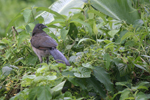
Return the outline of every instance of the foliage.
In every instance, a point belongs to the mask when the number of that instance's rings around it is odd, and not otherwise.
[[[84,7],[76,8],[81,11],[68,15],[63,15],[50,9],[43,7],[36,7],[23,9],[9,24],[6,29],[7,36],[1,39],[0,46],[1,53],[0,62],[2,69],[0,72],[0,99],[6,99],[17,100],[21,98],[24,99],[42,99],[46,100],[53,99],[75,99],[79,100],[88,99],[96,99],[117,100],[134,99],[138,100],[143,99],[145,100],[150,99],[149,83],[150,67],[149,61],[150,57],[149,44],[150,44],[149,33],[150,28],[149,23],[150,19],[149,15],[150,13],[148,9],[150,9],[149,1],[137,0],[127,0],[123,1],[117,0],[107,0],[107,2],[103,0],[90,0],[84,4]],[[38,59],[31,49],[30,40],[31,34],[35,24],[38,23],[45,23],[45,16],[37,15],[42,11],[53,14],[54,20],[51,22],[46,24],[49,28],[43,29],[59,43],[58,49],[69,59],[71,66],[67,66],[63,64],[57,64],[51,56],[51,63],[47,65],[46,63],[39,64]],[[20,18],[24,18],[24,24],[16,26],[13,24]],[[15,26],[12,31],[9,29],[13,26]],[[41,69],[38,65],[42,65]]]
[[[0,26],[0,37],[4,37],[6,36],[5,31],[6,28],[9,23],[12,19],[12,18],[16,16],[16,14],[20,12],[22,9],[27,8],[31,8],[35,6],[42,7],[40,6],[44,7],[48,7],[51,3],[55,1],[56,0],[50,0],[52,1],[47,0],[43,0],[41,4],[41,1],[33,0],[0,0],[0,10],[1,8],[0,15],[1,18],[0,23],[1,23]],[[25,23],[24,22],[23,18],[19,18],[21,19],[17,19],[16,22],[17,23],[13,23],[18,26],[21,25],[23,24],[21,23]]]

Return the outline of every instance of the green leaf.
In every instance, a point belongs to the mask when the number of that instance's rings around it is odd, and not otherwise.
[[[122,91],[121,95],[119,100],[126,100],[127,97],[128,99],[130,92],[130,90],[126,89]]]
[[[147,70],[143,67],[143,66],[135,64],[134,63],[135,66],[147,72],[149,71]]]
[[[107,33],[110,35],[113,39],[114,37],[119,31],[119,28],[118,30],[112,30]]]
[[[130,83],[128,82],[116,82],[115,85],[127,86],[126,85]]]
[[[104,99],[106,97],[106,93],[103,88],[103,87],[99,82],[98,80],[97,82],[97,80],[93,75],[89,78],[87,78],[87,83],[89,86],[87,87],[92,87],[95,91],[99,93],[101,97],[102,96]]]
[[[40,16],[37,18],[35,19],[38,20],[38,23],[43,23],[44,22],[44,18],[41,16]]]
[[[90,34],[92,34],[92,30],[91,26],[87,23],[79,19],[75,19],[71,20],[71,23],[80,23],[82,25],[86,26]]]
[[[68,79],[72,84],[76,86],[80,86],[82,88],[80,89],[86,90],[87,88],[85,84],[87,84],[86,79],[87,78],[75,78],[77,77],[73,78],[72,77]]]
[[[70,9],[74,7],[79,8],[83,8],[84,6],[84,2],[81,1],[83,0],[68,0],[70,1],[66,0],[58,0],[56,1],[49,7],[46,9],[50,9],[57,12],[57,13],[62,14],[68,16],[73,15],[69,13],[71,12],[72,13],[76,13],[82,11],[79,9]],[[36,17],[41,16],[44,18],[44,23],[49,23],[54,20],[54,18],[52,14],[45,12],[43,12]],[[55,15],[59,17],[58,15],[54,14]],[[46,11],[45,9],[44,11]],[[61,19],[61,16],[60,17]]]
[[[27,86],[31,85],[31,84],[36,77],[36,75],[24,75],[22,79],[21,86]]]
[[[45,11],[51,13],[60,18],[65,19],[62,15],[57,12],[54,11],[45,7],[39,7],[35,10],[38,12],[39,11]]]
[[[35,55],[28,55],[26,58],[26,64],[29,65],[35,65],[38,59],[39,58],[35,57]]]
[[[104,84],[105,88],[109,91],[112,91],[113,93],[113,89],[112,82],[111,82],[109,74],[106,72],[104,68],[100,67],[93,67],[95,68],[94,71],[94,75],[100,82]]]
[[[136,94],[136,96],[135,100],[148,100],[150,98],[146,98],[148,97],[144,94],[146,93],[140,92]]]
[[[95,43],[96,43],[96,41],[92,39],[88,38],[83,38],[78,42],[78,46],[81,42],[87,41],[91,41]]]
[[[61,36],[62,40],[66,41],[64,40],[66,40],[66,36],[67,36],[69,30],[63,29],[61,29]]]
[[[54,95],[59,94],[57,93],[61,92],[62,89],[66,81],[64,81],[60,83],[51,89],[51,94]]]
[[[12,70],[12,68],[7,66],[6,66],[2,68],[2,71],[3,75],[7,76],[8,75],[9,75]]]
[[[47,86],[40,86],[38,87],[34,87],[34,88],[30,90],[29,95],[29,100],[36,100],[37,97],[37,100],[48,100],[52,99],[52,96],[49,90],[49,87]]]
[[[34,82],[37,82],[35,83],[42,81],[46,80],[45,79],[45,76],[38,76],[34,78]]]
[[[88,13],[89,19],[93,19],[94,18],[94,14],[92,13]]]
[[[77,27],[74,23],[70,23],[69,31],[68,34],[71,38],[75,40],[77,37],[78,31]]]
[[[57,76],[52,76],[48,75],[44,78],[46,78],[46,80],[53,80],[57,79]]]
[[[105,53],[103,58],[104,58],[106,69],[109,70],[110,64],[110,55],[107,53]]]
[[[106,22],[106,18],[104,17],[107,15],[105,15],[100,12],[96,10],[88,10],[88,13],[93,13],[99,16],[103,19],[104,22]]]
[[[93,30],[94,34],[98,34],[98,30],[95,22],[93,24]]]
[[[118,20],[123,20],[130,24],[133,24],[135,20],[140,19],[140,17],[137,10],[132,7],[132,1],[130,0],[90,0],[91,3],[93,7],[100,11],[101,12],[109,16]]]
[[[82,65],[83,67],[93,69],[94,67],[89,63],[82,63]]]
[[[31,14],[31,10],[29,9],[25,9],[23,12],[23,16],[26,23],[28,22]]]
[[[113,42],[110,42],[112,43],[107,43],[109,44],[105,45],[104,49],[105,48],[106,50],[109,49],[112,51],[114,50],[114,46],[115,46]]]
[[[121,39],[122,42],[124,39],[133,37],[135,34],[132,32],[129,32],[125,33],[125,34]]]
[[[74,75],[75,76],[79,78],[87,78],[91,76],[91,70],[83,67],[81,67],[80,69],[79,67],[79,72],[75,72]]]
[[[147,58],[150,58],[150,56],[146,55],[140,55]]]

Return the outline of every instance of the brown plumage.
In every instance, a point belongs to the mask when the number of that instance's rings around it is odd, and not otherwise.
[[[57,42],[43,31],[42,29],[46,28],[46,26],[42,24],[37,24],[34,28],[32,33],[31,44],[33,51],[35,52],[39,59],[42,64],[42,57],[46,57],[47,59],[47,64],[49,61],[49,56],[52,55],[57,62],[60,63],[64,63],[69,66],[70,66],[70,63],[69,62],[63,54],[58,50],[55,48],[58,46]]]

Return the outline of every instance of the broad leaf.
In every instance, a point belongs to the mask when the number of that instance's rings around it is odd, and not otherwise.
[[[49,87],[47,86],[38,86],[40,87],[36,87],[30,90],[29,95],[29,100],[36,100],[37,97],[37,100],[48,100],[52,99],[52,96],[49,90]]]
[[[74,75],[75,76],[79,78],[87,78],[91,76],[91,70],[83,67],[81,67],[80,69],[79,67],[79,72],[75,72]]]
[[[31,10],[29,9],[25,9],[23,13],[23,16],[26,23],[28,22],[31,14]]]
[[[57,93],[61,91],[66,81],[64,81],[60,83],[51,89],[51,91],[52,95],[56,95]]]
[[[11,67],[6,66],[2,68],[2,71],[3,75],[7,76],[8,75],[9,75],[12,69]]]
[[[91,77],[87,79],[87,82],[90,88],[91,86],[95,91],[99,93],[101,97],[102,96],[104,99],[106,96],[105,90],[104,92],[102,85],[97,81],[97,80],[94,76],[91,76]]]
[[[101,12],[109,16],[118,20],[123,20],[130,24],[133,24],[135,20],[139,19],[140,18],[137,10],[132,7],[132,1],[130,0],[90,0],[91,3],[93,7],[100,11]]]
[[[71,9],[74,8],[82,8],[84,4],[84,2],[80,0],[58,0],[52,4],[52,5],[48,8],[60,14],[62,14],[68,16],[69,16],[69,12],[75,13],[80,11],[80,9]],[[44,18],[44,23],[48,24],[49,23],[54,20],[54,16],[50,13],[52,12],[48,13],[50,12],[44,12],[42,13],[36,17],[41,16]]]
[[[66,36],[67,36],[69,30],[63,29],[61,29],[61,36],[62,40],[66,41],[64,40],[66,40]]]
[[[108,74],[105,70],[104,68],[100,67],[95,67],[94,71],[94,75],[100,82],[104,84],[104,85],[108,91],[113,91],[112,83]]]
[[[129,97],[130,91],[131,90],[126,89],[121,92],[120,100],[125,100]]]

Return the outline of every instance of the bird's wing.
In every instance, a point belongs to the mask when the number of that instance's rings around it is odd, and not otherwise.
[[[31,38],[31,42],[32,46],[34,46],[36,48],[45,48],[56,47],[58,45],[55,40],[48,35],[45,35],[39,34],[37,35],[36,35]]]

